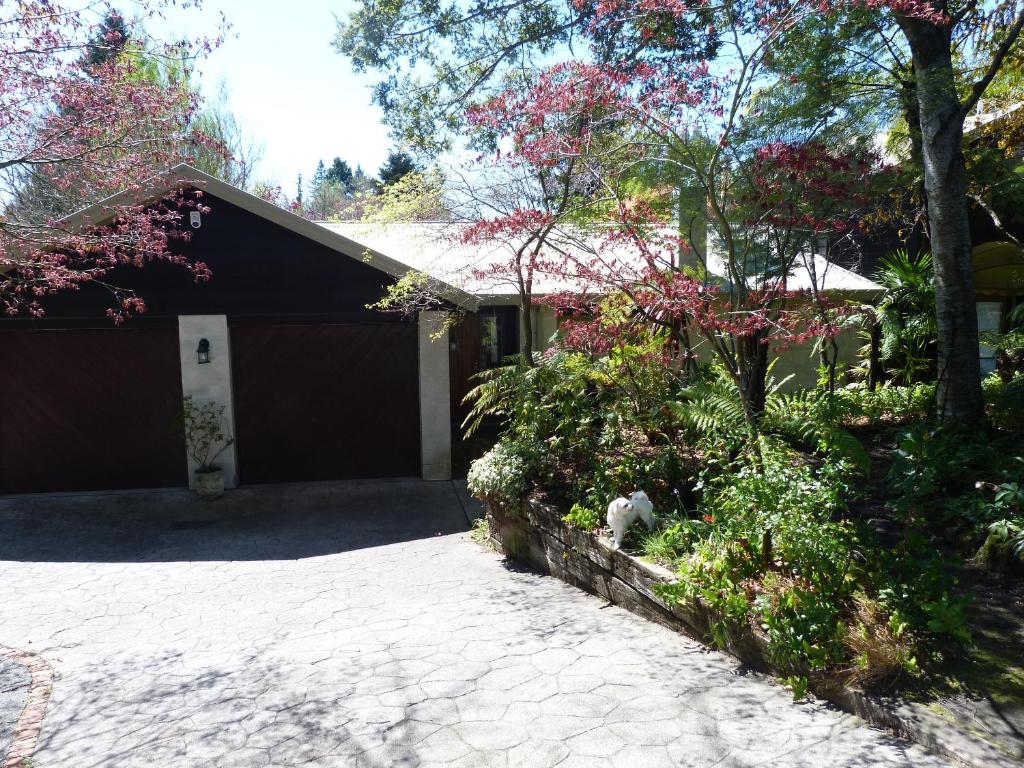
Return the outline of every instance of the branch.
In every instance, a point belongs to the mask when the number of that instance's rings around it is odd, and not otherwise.
[[[1004,60],[1020,36],[1024,23],[1024,9],[1017,16],[1006,37],[997,50],[984,76],[974,84],[968,97],[960,109],[960,116],[961,120],[967,116],[977,103],[998,72]]]
[[[998,230],[1005,236],[1014,243],[1019,246],[1023,245],[1019,239],[1006,229],[1001,220],[993,208],[984,201],[979,194],[967,193],[968,197],[984,210]]]

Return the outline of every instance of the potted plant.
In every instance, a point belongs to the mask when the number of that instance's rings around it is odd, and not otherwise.
[[[195,489],[198,497],[203,500],[211,500],[223,496],[224,488],[223,470],[215,463],[220,455],[234,442],[234,438],[226,434],[223,427],[223,417],[226,407],[212,402],[197,404],[192,395],[186,395],[183,402],[181,425],[184,433],[188,455],[197,466],[195,473]]]

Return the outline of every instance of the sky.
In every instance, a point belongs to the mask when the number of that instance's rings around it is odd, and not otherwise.
[[[216,33],[220,11],[232,27],[222,46],[200,65],[200,80],[205,96],[214,98],[221,82],[227,85],[229,106],[248,133],[265,147],[255,178],[279,183],[287,195],[294,196],[297,173],[309,179],[321,158],[329,165],[335,155],[375,176],[392,144],[381,121],[381,111],[371,104],[373,75],[355,75],[348,60],[330,46],[337,28],[335,17],[343,17],[358,3],[347,0],[204,0],[201,10],[174,11],[161,23],[147,22],[147,31],[159,38]]]

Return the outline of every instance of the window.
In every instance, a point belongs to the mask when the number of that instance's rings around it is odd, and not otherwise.
[[[507,357],[518,354],[519,350],[519,335],[520,329],[519,308],[515,306],[487,306],[480,309],[477,316],[480,323],[480,369],[493,368],[502,365]]]
[[[998,301],[977,302],[978,330],[980,335],[994,332],[998,333],[1001,329],[1001,322],[1003,311],[1003,303]],[[981,343],[979,349],[981,372],[984,377],[995,370],[996,366],[995,348]]]

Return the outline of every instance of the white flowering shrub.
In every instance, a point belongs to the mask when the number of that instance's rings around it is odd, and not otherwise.
[[[517,501],[527,489],[530,470],[530,463],[516,446],[500,441],[494,448],[472,463],[467,478],[469,490],[477,497],[483,500],[501,503],[511,503]]]

